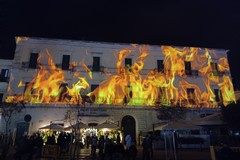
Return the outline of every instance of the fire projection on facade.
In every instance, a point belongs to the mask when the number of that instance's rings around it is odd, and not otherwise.
[[[173,106],[178,105],[186,107],[193,107],[216,108],[220,102],[226,105],[231,102],[235,101],[234,91],[230,75],[228,61],[226,57],[219,57],[215,50],[191,47],[183,47],[161,46],[161,53],[165,58],[161,62],[162,67],[149,70],[143,76],[142,72],[147,58],[150,54],[147,45],[132,45],[133,49],[120,49],[116,55],[116,69],[115,73],[109,73],[108,68],[104,68],[106,79],[102,81],[96,89],[83,96],[82,91],[89,88],[88,79],[95,79],[90,68],[82,61],[71,61],[69,67],[74,73],[73,75],[79,80],[69,85],[64,76],[65,71],[57,67],[54,62],[48,49],[41,53],[37,60],[37,65],[36,74],[29,84],[24,84],[21,80],[18,87],[25,87],[24,93],[17,95],[13,95],[11,91],[11,80],[9,84],[8,95],[5,102],[14,102],[23,101],[27,103],[60,104],[82,104],[87,102],[97,104],[122,105],[149,106]],[[202,87],[195,83],[188,81],[186,77],[190,75],[192,76],[200,74],[205,85]],[[123,62],[131,54],[139,54],[132,65],[124,65]],[[84,71],[88,73],[88,77],[81,77],[80,72],[73,69],[76,65],[81,65]],[[217,92],[212,89],[212,84],[218,87]]]

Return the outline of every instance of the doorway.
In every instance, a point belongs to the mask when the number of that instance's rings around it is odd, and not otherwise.
[[[126,135],[130,134],[132,138],[132,141],[136,143],[136,124],[135,120],[132,116],[128,115],[124,117],[123,118],[121,124],[122,131],[123,135],[123,141],[125,145],[125,139]]]

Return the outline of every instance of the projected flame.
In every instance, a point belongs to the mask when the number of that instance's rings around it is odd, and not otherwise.
[[[210,54],[210,50],[206,49],[199,54],[200,48],[179,48],[168,46],[161,46],[162,53],[165,57],[163,62],[164,68],[161,72],[156,69],[152,69],[146,74],[141,74],[144,68],[146,57],[150,54],[148,50],[148,46],[142,46],[132,45],[137,51],[137,53],[129,49],[123,49],[118,52],[118,58],[116,62],[116,74],[107,76],[106,80],[102,81],[96,89],[86,95],[91,103],[99,104],[128,105],[145,105],[149,106],[168,105],[177,105],[189,107],[218,107],[217,96],[224,105],[236,100],[235,99],[233,87],[230,77],[224,73],[229,71],[228,60],[224,57],[218,58],[217,63],[213,61],[212,55],[216,60],[217,54]],[[38,59],[38,64],[39,68],[36,75],[31,82],[26,85],[20,82],[19,87],[26,87],[25,91],[22,95],[14,96],[8,96],[6,102],[17,101],[24,101],[28,103],[42,103],[73,104],[85,103],[80,93],[82,89],[90,88],[87,79],[94,79],[92,72],[83,61],[79,63],[84,69],[84,71],[88,73],[88,77],[80,77],[77,71],[73,74],[78,80],[69,87],[65,79],[63,70],[56,67],[49,52],[41,53]],[[124,66],[123,61],[131,54],[139,54],[132,66]],[[49,68],[41,64],[41,59],[47,55],[48,63]],[[218,86],[218,95],[213,90],[213,85]],[[78,62],[71,62],[70,67],[76,66]],[[200,74],[196,80],[190,76],[197,76],[194,74]],[[191,64],[191,68],[186,68],[186,64]],[[202,81],[202,86],[199,85],[199,80]],[[189,81],[190,78],[194,80]]]

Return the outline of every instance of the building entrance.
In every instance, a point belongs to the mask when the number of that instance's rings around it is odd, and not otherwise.
[[[19,122],[18,124],[17,122],[17,126],[16,129],[17,127],[16,134],[16,139],[15,143],[17,143],[20,138],[25,134],[28,134],[29,124],[30,123],[24,122]]]
[[[123,117],[121,125],[123,136],[123,140],[125,145],[125,137],[129,134],[131,135],[132,139],[132,141],[136,142],[136,124],[135,120],[132,116],[126,115],[128,116]]]

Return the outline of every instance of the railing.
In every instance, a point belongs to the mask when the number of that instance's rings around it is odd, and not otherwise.
[[[197,76],[199,75],[199,71],[197,70],[185,70],[185,74],[188,76],[198,77]]]
[[[88,67],[91,71],[96,72],[104,72],[104,66],[100,66],[88,65]]]
[[[91,65],[86,66],[93,72],[112,73],[110,74],[112,74],[116,73],[116,69],[118,68],[113,67],[97,66]],[[185,70],[185,74],[190,77],[195,77],[195,78],[199,76],[199,71],[197,70]],[[81,66],[69,66],[69,70],[73,72],[78,71],[83,72],[85,71],[83,67]],[[219,76],[221,77],[226,74],[223,70],[223,72],[217,71],[210,71],[212,74],[212,76]],[[140,71],[140,74],[145,75],[147,75],[151,70],[155,70],[153,69],[144,69]],[[22,62],[22,68],[29,68],[29,62]],[[62,68],[62,64],[55,64],[56,67],[61,68]],[[44,64],[44,66],[49,66],[48,64]],[[39,68],[37,64],[36,68]],[[163,69],[162,73],[165,73]]]
[[[197,70],[192,70],[191,73],[192,76],[196,76],[196,78],[199,74],[199,71]]]
[[[222,77],[225,73],[226,72],[216,71],[212,71],[213,76],[217,76]]]
[[[29,62],[22,62],[22,68],[28,68],[29,66]]]
[[[237,160],[240,156],[240,147],[236,147],[220,146],[210,146],[210,148],[211,160],[218,160],[220,157],[220,159]]]
[[[59,145],[44,145],[42,149],[42,152],[41,157],[44,158],[53,158],[54,160],[58,160],[58,159],[60,155],[60,150],[61,152],[60,147]]]

